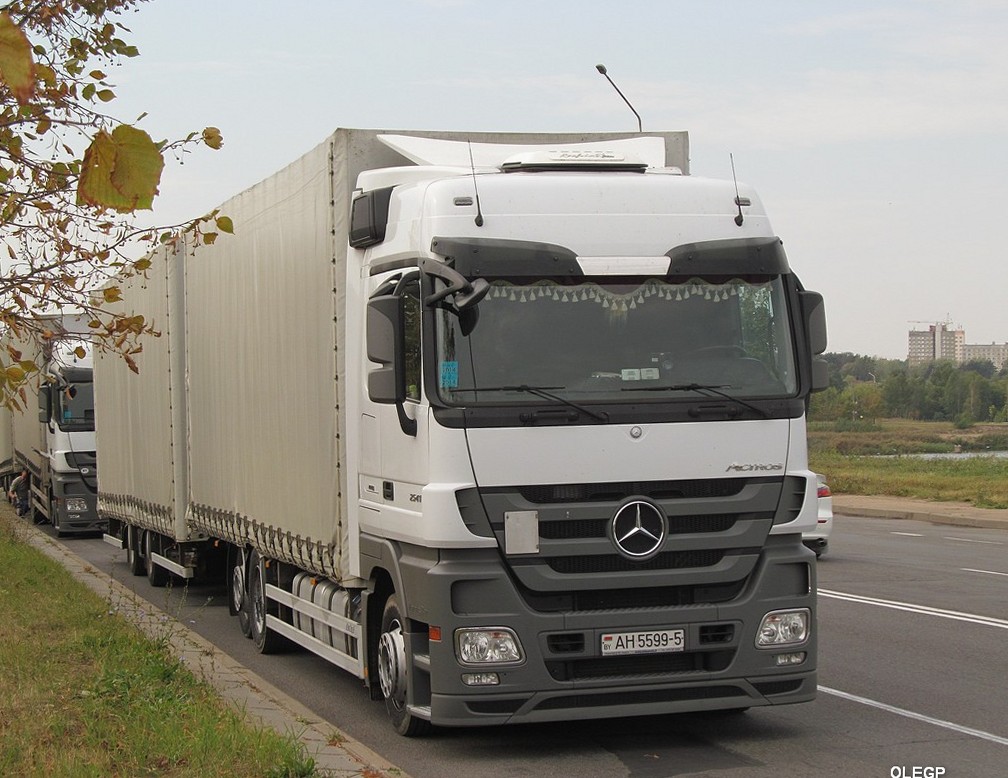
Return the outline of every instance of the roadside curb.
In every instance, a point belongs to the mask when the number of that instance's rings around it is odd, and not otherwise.
[[[896,497],[845,495],[833,494],[833,513],[865,517],[923,521],[938,524],[964,527],[994,529],[1008,529],[1008,510],[977,508],[967,503],[942,503]]]
[[[303,705],[254,673],[183,624],[140,597],[109,575],[101,572],[60,543],[29,524],[25,528],[25,541],[63,566],[77,579],[108,603],[110,612],[122,616],[155,641],[165,640],[173,652],[194,675],[213,686],[227,703],[245,715],[253,725],[263,726],[297,739],[315,762],[317,775],[332,778],[409,778],[406,773],[361,743],[351,738],[323,720]]]

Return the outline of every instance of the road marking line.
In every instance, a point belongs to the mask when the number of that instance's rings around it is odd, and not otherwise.
[[[1003,542],[962,538],[951,536],[943,536],[943,539],[960,542],[975,543],[980,544],[1003,545]]]
[[[928,716],[856,695],[822,686],[818,686],[819,691],[828,694],[912,719],[998,744],[1008,746],[1008,738],[999,736],[991,733],[963,726],[944,720]]]
[[[902,532],[892,531],[891,534],[904,536],[911,537],[923,537],[923,534],[918,533]]]
[[[971,572],[994,575],[1004,576],[1008,577],[1008,573],[1002,572],[968,568],[961,568],[961,570],[967,572]]]
[[[1008,620],[971,614],[896,601],[892,601],[840,592],[828,590],[819,589],[818,594],[823,597],[882,607],[962,621],[1000,628],[1008,630]]]

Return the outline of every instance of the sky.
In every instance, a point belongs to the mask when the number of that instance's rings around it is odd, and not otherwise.
[[[337,127],[515,132],[634,131],[638,120],[595,67],[600,62],[641,116],[644,131],[689,131],[692,175],[730,179],[732,155],[739,180],[755,187],[802,283],[826,297],[830,350],[905,360],[909,330],[947,321],[966,330],[966,343],[1008,342],[1008,252],[1001,231],[1008,205],[1004,192],[1008,160],[1008,0],[885,0],[834,2],[798,0],[647,0],[616,3],[459,0],[283,0],[153,0],[122,19],[141,54],[110,73],[118,99],[108,107],[123,121],[135,121],[158,140],[217,125],[225,137],[222,151],[199,150],[165,169],[152,218],[162,225],[201,215],[313,148]]]

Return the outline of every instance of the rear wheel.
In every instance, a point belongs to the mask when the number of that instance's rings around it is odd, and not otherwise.
[[[250,604],[248,598],[246,555],[244,549],[233,546],[229,552],[228,581],[228,600],[229,614],[238,617],[240,629],[245,637],[251,637],[251,627]]]
[[[378,649],[378,669],[380,686],[390,720],[398,733],[408,737],[422,735],[430,729],[430,722],[412,715],[408,709],[408,681],[411,670],[411,658],[406,637],[405,620],[401,612],[396,595],[392,593],[387,600],[383,611]]]
[[[125,542],[128,568],[131,574],[135,576],[139,576],[144,575],[146,571],[143,557],[140,547],[140,532],[138,528],[132,525],[128,525],[126,529],[126,537]]]
[[[155,562],[153,558],[156,548],[155,532],[148,530],[143,533],[144,537],[144,561],[146,574],[149,582],[153,587],[163,587],[168,583],[169,573]]]
[[[251,637],[258,651],[264,654],[274,653],[281,649],[285,642],[282,636],[267,626],[267,614],[274,615],[275,606],[270,606],[265,590],[266,580],[266,569],[265,560],[261,558],[257,552],[253,551],[249,554],[248,567],[248,588],[247,599],[250,618]]]

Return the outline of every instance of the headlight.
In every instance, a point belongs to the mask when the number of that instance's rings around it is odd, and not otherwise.
[[[756,648],[774,648],[783,646],[798,645],[804,643],[809,638],[810,612],[807,608],[796,610],[784,610],[767,613],[763,618],[756,636]]]
[[[86,512],[88,508],[86,500],[82,498],[66,498],[65,502],[66,510],[73,513],[81,513]]]
[[[518,638],[511,629],[499,627],[476,627],[458,629],[455,633],[455,646],[457,659],[463,665],[486,664],[513,664],[522,662],[524,658]]]

